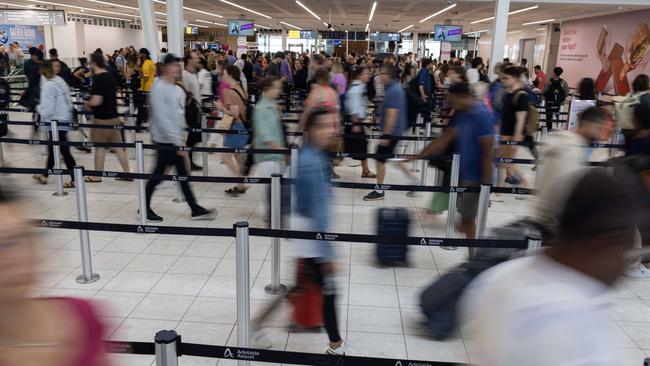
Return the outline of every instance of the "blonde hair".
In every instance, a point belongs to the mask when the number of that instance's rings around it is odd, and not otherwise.
[[[341,62],[340,59],[336,59],[333,63],[331,69],[332,73],[335,74],[339,74],[343,73],[343,67]]]

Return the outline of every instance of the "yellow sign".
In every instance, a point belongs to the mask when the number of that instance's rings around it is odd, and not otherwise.
[[[289,30],[288,33],[288,38],[291,39],[299,39],[301,34],[299,30]]]

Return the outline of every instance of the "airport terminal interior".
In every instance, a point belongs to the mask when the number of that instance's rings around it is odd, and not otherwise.
[[[0,1],[0,235],[3,239],[0,281],[0,365],[129,366],[283,364],[330,365],[650,365],[650,178],[650,2],[646,0],[432,0],[116,0]],[[170,344],[153,336],[166,329],[181,335]],[[202,355],[191,344],[206,345]]]

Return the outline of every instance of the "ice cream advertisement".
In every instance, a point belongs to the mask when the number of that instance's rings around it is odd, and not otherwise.
[[[592,77],[596,82],[596,87],[598,91],[612,94],[625,95],[631,91],[631,83],[638,74],[650,74],[650,10],[646,10],[599,17],[563,22],[562,26],[557,65],[564,69],[563,77],[568,83],[570,87],[576,87],[581,79],[585,77]]]

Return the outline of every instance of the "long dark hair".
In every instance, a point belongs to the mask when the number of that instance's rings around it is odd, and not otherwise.
[[[595,83],[593,79],[589,78],[584,78],[579,82],[578,93],[581,100],[596,100],[595,87]]]
[[[406,77],[408,77],[411,73],[412,66],[411,63],[407,63],[409,62],[405,63],[404,68],[400,77],[400,81],[403,82],[405,81]]]
[[[232,65],[230,65],[225,68],[225,70],[228,74],[229,75],[243,87],[243,85],[241,81],[241,73],[240,69],[236,66]]]

